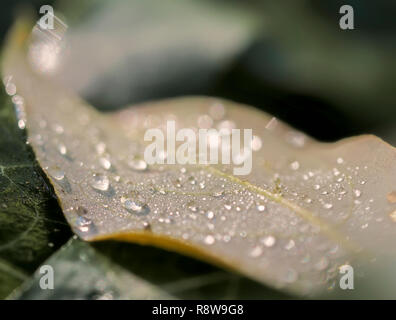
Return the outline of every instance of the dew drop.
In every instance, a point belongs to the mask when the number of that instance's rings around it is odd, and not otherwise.
[[[21,119],[22,120],[18,120],[18,125],[19,129],[23,130],[24,128],[25,130],[26,125],[25,121]]]
[[[224,195],[224,191],[222,189],[221,191],[217,191],[213,193],[213,197],[218,198],[222,197]]]
[[[145,202],[139,200],[135,200],[128,198],[121,198],[121,201],[125,209],[130,212],[137,214],[144,215],[149,213],[150,212],[150,208],[148,206]]]
[[[396,222],[396,210],[392,212],[389,214],[389,215],[392,221],[395,222]]]
[[[209,219],[213,219],[214,217],[214,212],[212,211],[208,211],[206,214],[207,218]]]
[[[225,110],[224,105],[219,102],[216,102],[210,107],[209,112],[210,116],[216,120],[220,120],[224,117],[225,113]]]
[[[286,245],[285,248],[286,250],[290,250],[295,247],[295,242],[294,240],[290,240]]]
[[[61,155],[66,155],[67,153],[67,149],[65,145],[61,143],[58,145],[58,150]]]
[[[132,169],[138,171],[142,171],[146,170],[148,166],[146,162],[144,160],[140,159],[134,159],[130,161],[129,160],[128,164]]]
[[[276,242],[276,238],[273,236],[270,235],[265,237],[260,241],[267,247],[271,247],[274,246]]]
[[[292,170],[298,170],[300,166],[300,165],[298,161],[295,161],[291,163],[290,166]]]
[[[99,162],[102,167],[107,170],[109,170],[111,167],[111,161],[108,159],[103,157],[99,159]]]
[[[258,206],[256,207],[259,212],[263,212],[265,210],[265,206],[262,204],[258,204],[260,205],[256,205]]]
[[[262,147],[262,143],[261,138],[255,135],[255,136],[252,137],[251,145],[251,149],[254,151],[259,151]]]
[[[99,142],[95,147],[96,151],[99,155],[103,154],[106,150],[106,144],[102,142]]]
[[[215,240],[214,236],[210,235],[207,235],[204,240],[205,244],[210,245],[214,244]]]
[[[76,225],[78,229],[82,232],[86,233],[90,231],[92,228],[93,224],[91,220],[87,218],[80,216],[76,219]]]
[[[360,197],[361,195],[361,191],[356,189],[355,191],[354,189],[354,193],[356,197]]]
[[[108,177],[104,175],[94,175],[91,184],[91,186],[95,189],[99,191],[106,191],[109,189],[109,185],[110,185]]]
[[[55,179],[59,181],[63,180],[65,176],[64,170],[63,172],[59,167],[48,168],[48,173]]]

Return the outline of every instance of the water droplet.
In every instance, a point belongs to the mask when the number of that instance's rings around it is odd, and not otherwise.
[[[224,195],[224,191],[222,189],[221,191],[217,191],[213,193],[213,197],[218,198],[223,196]]]
[[[80,216],[76,219],[76,225],[78,229],[82,232],[87,233],[91,229],[93,224],[91,220],[87,218]]]
[[[67,153],[67,149],[65,145],[61,143],[58,145],[58,150],[61,155],[66,155]]]
[[[300,165],[298,161],[295,161],[291,163],[290,166],[292,170],[298,170],[300,166]]]
[[[102,167],[107,170],[109,170],[111,167],[111,161],[108,159],[103,157],[99,159],[99,162]]]
[[[92,180],[91,185],[94,189],[101,191],[106,191],[109,189],[109,185],[110,185],[108,177],[104,175],[94,175]]]
[[[59,135],[64,133],[64,129],[61,125],[57,124],[55,124],[53,125],[53,129],[58,135],[59,133]]]
[[[226,210],[231,210],[232,206],[229,204],[225,204],[224,207]]]
[[[320,189],[320,185],[316,184],[313,186],[314,190],[319,190]]]
[[[356,197],[360,197],[361,195],[361,191],[356,189],[355,191],[354,189],[354,193]]]
[[[259,212],[263,212],[265,210],[265,206],[262,204],[258,204],[260,205],[256,205],[258,206],[256,207]]]
[[[223,104],[219,102],[215,102],[211,107],[210,106],[209,113],[213,119],[217,120],[221,120],[225,115],[225,108]]]
[[[48,173],[55,179],[59,181],[64,179],[65,175],[64,171],[62,171],[59,167],[55,166],[57,167],[50,168],[48,169]]]
[[[394,211],[388,215],[390,216],[390,217],[393,222],[396,222],[396,210]]]
[[[6,93],[11,96],[15,95],[16,93],[16,87],[14,83],[10,82],[8,82],[5,87]]]
[[[204,242],[209,245],[210,245],[214,244],[215,240],[214,236],[210,235],[207,235],[204,240]]]
[[[137,171],[142,171],[146,170],[148,166],[146,162],[144,160],[140,159],[134,159],[130,161],[129,160],[128,164],[131,168]]]
[[[330,209],[334,206],[330,203],[326,203],[322,206],[326,209]]]
[[[106,144],[102,142],[99,142],[95,147],[96,151],[99,155],[103,154],[106,150]]]
[[[213,219],[214,217],[214,212],[212,211],[208,211],[206,214],[207,218],[209,219]]]
[[[343,158],[339,157],[338,159],[337,157],[337,162],[338,164],[342,164],[344,162]]]
[[[289,240],[289,242],[285,245],[285,249],[288,250],[290,250],[295,247],[295,241],[293,240]]]
[[[189,203],[188,205],[188,209],[193,212],[197,212],[198,211],[198,207],[194,204],[196,203],[191,202],[193,203]]]
[[[276,242],[276,238],[274,236],[268,235],[270,236],[267,236],[261,239],[261,241],[266,247],[270,247],[274,246]]]
[[[252,138],[251,145],[251,149],[254,151],[259,151],[262,147],[262,143],[261,138],[255,135]]]
[[[121,201],[125,209],[129,211],[130,212],[143,215],[147,214],[150,212],[150,208],[148,206],[145,202],[139,200],[135,200],[128,198],[121,198]]]
[[[18,120],[18,125],[19,129],[23,130],[24,128],[25,130],[26,125],[25,121],[21,119],[22,120]]]
[[[194,177],[192,176],[191,175],[188,179],[188,182],[189,180],[190,184],[195,185],[196,183],[196,181]]]
[[[259,246],[254,247],[252,250],[251,250],[249,255],[252,257],[256,258],[260,256],[261,255],[263,251],[261,247]]]

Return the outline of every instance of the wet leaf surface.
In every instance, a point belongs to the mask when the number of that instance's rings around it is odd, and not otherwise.
[[[112,114],[101,114],[75,96],[56,84],[55,80],[33,72],[21,47],[24,35],[17,30],[5,54],[4,72],[16,87],[22,124],[27,127],[30,143],[34,148],[38,161],[52,182],[67,220],[78,235],[88,241],[114,239],[154,245],[197,257],[237,271],[265,284],[301,294],[313,294],[337,287],[340,266],[348,263],[357,268],[375,263],[377,259],[394,256],[393,241],[396,235],[395,222],[395,204],[388,200],[396,188],[396,150],[374,136],[355,137],[331,144],[320,143],[252,108],[227,101],[211,98],[187,98],[163,101],[134,107]],[[142,157],[146,145],[142,139],[148,128],[165,128],[166,120],[175,120],[177,129],[211,126],[218,128],[252,128],[254,136],[253,169],[248,176],[234,176],[232,166],[212,165],[147,165]],[[39,45],[42,40],[33,38],[33,45]]]

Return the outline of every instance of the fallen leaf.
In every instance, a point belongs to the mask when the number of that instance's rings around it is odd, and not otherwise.
[[[184,98],[157,102],[133,107],[114,114],[101,114],[80,99],[57,84],[55,79],[32,71],[21,44],[25,44],[26,33],[20,25],[15,30],[4,55],[4,74],[16,87],[16,95],[21,98],[19,115],[28,132],[29,140],[41,165],[53,184],[66,217],[75,232],[82,238],[89,241],[113,239],[153,245],[173,250],[230,268],[268,285],[305,295],[312,295],[337,286],[340,265],[351,264],[357,269],[385,256],[394,257],[393,243],[396,233],[396,226],[389,215],[395,208],[385,197],[395,188],[396,174],[396,150],[374,136],[364,136],[347,139],[331,144],[320,143],[255,109],[235,103],[214,98]],[[252,173],[242,177],[233,175],[233,167],[229,165],[147,165],[142,158],[146,144],[142,139],[148,128],[165,128],[167,120],[175,120],[177,128],[196,128],[202,116],[211,119],[214,127],[251,128],[256,137]],[[47,40],[33,36],[31,46]]]

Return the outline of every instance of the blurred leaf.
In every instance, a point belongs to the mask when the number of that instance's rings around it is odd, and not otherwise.
[[[288,296],[266,288],[257,283],[209,265],[177,254],[154,248],[117,242],[104,242],[98,243],[93,246],[79,240],[73,239],[44,263],[54,268],[54,290],[41,290],[40,285],[41,274],[37,272],[34,278],[13,294],[12,299],[176,299],[264,299],[289,298]]]
[[[236,56],[248,46],[255,34],[256,27],[260,21],[256,15],[245,8],[230,6],[227,2],[205,1],[163,0],[127,1],[93,1],[96,6],[90,6],[81,13],[78,20],[72,22],[67,35],[69,52],[65,55],[63,67],[58,70],[59,77],[64,84],[90,99],[94,99],[97,107],[108,108],[159,97],[166,97],[207,90],[216,79],[217,74],[223,71],[232,60]],[[64,1],[59,7],[66,6],[65,13],[66,18],[74,18],[81,2],[72,3]]]
[[[247,276],[274,287],[306,295],[312,295],[337,286],[339,266],[348,263],[358,268],[376,260],[394,256],[392,241],[395,237],[395,203],[388,198],[395,189],[396,170],[394,149],[376,137],[368,136],[347,139],[333,144],[319,143],[283,124],[273,121],[268,127],[271,117],[248,107],[211,98],[188,98],[164,101],[131,108],[111,115],[103,115],[60,87],[50,78],[36,74],[30,68],[20,44],[25,34],[17,29],[5,53],[4,74],[12,75],[18,94],[23,96],[30,142],[40,163],[52,182],[67,219],[76,233],[86,240],[92,241],[114,239],[154,245],[197,257],[238,271]],[[196,128],[197,120],[203,115],[211,115],[216,127],[252,128],[264,145],[253,154],[253,172],[242,179],[232,175],[232,166],[206,166],[154,165],[147,168],[142,158],[144,148],[143,135],[148,128],[165,128],[167,119],[175,119],[177,128]]]
[[[54,288],[51,290],[43,290],[40,286],[40,280],[43,275],[37,272],[32,280],[27,283],[12,296],[13,299],[67,299],[135,299],[171,299],[172,297],[159,289],[151,285],[142,279],[128,272],[107,258],[96,251],[87,244],[77,239],[72,239],[48,260],[44,264],[51,266],[54,271]]]

